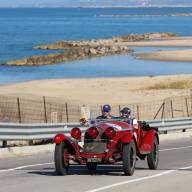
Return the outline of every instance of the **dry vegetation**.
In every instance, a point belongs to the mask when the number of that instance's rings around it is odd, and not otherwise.
[[[192,80],[184,80],[182,81],[169,82],[165,83],[159,83],[152,86],[148,87],[148,89],[154,89],[152,90],[157,89],[155,90],[164,89],[188,89],[192,88]]]

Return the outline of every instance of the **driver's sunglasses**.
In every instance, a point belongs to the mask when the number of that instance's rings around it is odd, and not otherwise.
[[[104,110],[103,113],[109,113],[111,111],[107,110]]]

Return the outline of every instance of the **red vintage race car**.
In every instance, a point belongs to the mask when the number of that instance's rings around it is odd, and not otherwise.
[[[71,130],[71,137],[69,137],[64,134],[57,134],[54,139],[55,147],[55,163],[56,173],[59,175],[66,175],[68,171],[70,164],[70,159],[82,165],[86,165],[89,171],[92,172],[96,170],[98,164],[114,164],[122,161],[122,169],[126,175],[130,176],[134,174],[135,169],[136,159],[144,160],[147,158],[148,165],[150,169],[156,169],[158,165],[159,159],[159,142],[158,129],[151,127],[144,122],[139,122],[139,129],[134,129],[131,124],[129,119],[123,120],[100,120],[93,123],[86,131],[84,135],[84,139],[83,146],[79,145],[79,142],[82,141],[82,134],[80,129],[76,127]]]

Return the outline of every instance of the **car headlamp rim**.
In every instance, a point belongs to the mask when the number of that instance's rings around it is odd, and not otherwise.
[[[99,134],[99,132],[97,128],[95,127],[90,127],[87,131],[88,136],[93,139],[95,139]]]
[[[72,138],[76,139],[80,139],[81,137],[81,132],[80,128],[76,127],[75,127],[71,130],[71,134]]]

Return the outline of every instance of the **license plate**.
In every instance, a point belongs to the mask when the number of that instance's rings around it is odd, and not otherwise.
[[[101,162],[101,158],[87,158],[87,162]]]

